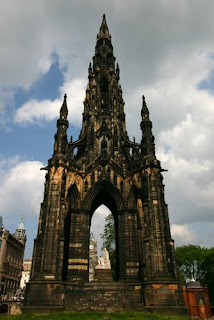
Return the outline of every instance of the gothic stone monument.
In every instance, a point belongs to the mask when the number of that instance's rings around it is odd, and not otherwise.
[[[67,131],[69,124],[67,118],[68,112],[65,94],[57,125],[53,156],[48,162],[44,195],[40,214],[37,239],[35,239],[31,279],[27,287],[25,302],[26,310],[37,306],[47,308],[51,307],[78,310],[125,310],[145,310],[169,312],[177,314],[185,312],[182,293],[178,280],[175,261],[174,242],[171,237],[167,208],[164,198],[164,189],[161,165],[155,154],[155,147],[148,107],[144,97],[142,102],[141,121],[142,138],[140,144],[130,140],[126,128],[123,94],[119,82],[120,74],[119,65],[115,65],[112,42],[104,15],[98,35],[93,60],[88,69],[88,81],[84,103],[82,127],[78,141],[67,140]],[[89,282],[89,248],[91,219],[95,210],[102,204],[108,207],[114,216],[116,239],[116,266],[117,282]]]

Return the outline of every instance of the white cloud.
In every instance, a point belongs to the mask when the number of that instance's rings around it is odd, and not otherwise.
[[[48,72],[50,68],[53,61],[49,58],[41,58],[39,61],[38,66],[40,71],[44,74]]]
[[[0,196],[0,214],[3,218],[3,223],[6,229],[13,233],[19,224],[21,217],[24,217],[26,233],[27,233],[26,254],[27,257],[31,257],[32,252],[33,240],[36,236],[37,225],[38,221],[40,206],[42,199],[44,187],[44,179],[45,171],[41,171],[40,169],[44,165],[38,161],[21,161],[18,155],[1,161],[0,162],[0,173],[1,177]]]
[[[3,160],[0,163],[1,184],[0,189],[0,213],[2,216],[6,216],[6,220],[15,215],[22,216],[33,216],[38,215],[40,203],[42,198],[43,191],[44,177],[45,172],[39,169],[44,165],[38,161],[21,161],[19,157],[16,156],[11,158]]]
[[[181,51],[170,56],[166,56],[159,69],[157,77],[152,81],[146,84],[143,79],[140,86],[138,83],[137,89],[133,90],[125,95],[127,118],[127,122],[129,126],[131,134],[134,134],[135,126],[133,126],[133,122],[139,119],[141,106],[141,97],[144,93],[150,111],[150,115],[153,122],[156,138],[160,131],[168,129],[170,130],[178,124],[185,120],[188,114],[193,118],[194,123],[199,126],[197,129],[199,133],[207,127],[212,129],[212,120],[214,116],[214,97],[205,90],[199,90],[198,86],[201,81],[207,77],[211,69],[214,68],[214,61],[209,55],[197,54],[194,52],[189,52],[185,57],[185,61]]]
[[[86,81],[83,79],[75,79],[71,81],[64,83],[63,87],[60,88],[61,96],[59,99],[55,99],[54,101],[46,100],[39,101],[34,99],[29,101],[23,105],[16,111],[14,119],[18,124],[38,123],[42,120],[50,121],[59,117],[59,113],[62,103],[64,94],[67,93],[67,103],[69,110],[68,118],[72,123],[76,125],[80,125],[81,117],[83,106],[83,102],[85,93]]]
[[[103,12],[106,13],[109,26],[111,32],[116,55],[121,65],[122,86],[128,93],[141,85],[150,85],[160,79],[160,74],[163,70],[167,73],[179,64],[183,72],[184,66],[191,53],[197,55],[198,51],[201,55],[213,52],[214,48],[212,33],[206,30],[213,30],[214,24],[211,14],[214,4],[207,1],[203,2],[199,0],[174,2],[176,1],[144,1],[134,0],[132,7],[120,1],[109,0],[108,7],[104,1],[94,0],[91,4],[81,0],[77,2],[64,0],[59,3],[57,0],[45,1],[39,0],[33,5],[23,0],[16,4],[2,0],[0,6],[2,17],[0,24],[0,39],[1,43],[0,64],[0,86],[22,87],[29,88],[43,74],[47,72],[53,59],[52,54],[54,51],[59,57],[61,68],[68,67],[64,70],[66,81],[74,77],[85,77],[87,73],[87,66],[94,52],[95,40]],[[177,87],[180,82],[171,82],[170,90]],[[199,63],[196,70],[203,69],[203,64]],[[193,58],[193,71],[195,65]],[[192,72],[192,78],[196,74]]]
[[[171,231],[172,237],[175,241],[175,243],[176,247],[184,245],[193,244],[199,244],[199,240],[200,241],[194,231],[190,230],[191,229],[187,226],[189,225],[180,225],[172,224],[171,227]]]
[[[169,57],[163,62],[159,71],[159,76],[154,83],[148,84],[143,88],[138,87],[128,99],[127,113],[128,131],[131,137],[136,133],[136,119],[139,119],[140,109],[132,105],[132,101],[140,100],[141,94],[145,94],[150,113],[151,119],[153,122],[156,141],[157,157],[161,160],[163,168],[168,170],[168,173],[164,174],[166,189],[166,201],[169,205],[169,216],[173,224],[182,225],[193,222],[210,222],[214,221],[214,201],[213,197],[214,191],[214,151],[211,146],[214,139],[214,128],[213,124],[214,114],[214,97],[207,91],[203,90],[199,90],[198,85],[202,80],[208,76],[211,67],[213,67],[213,61],[208,54],[195,54],[194,52],[183,59],[182,55],[175,53],[175,56]],[[140,130],[138,128],[138,139],[141,139],[140,134]],[[203,228],[207,227],[203,224]]]
[[[162,161],[162,166],[164,169],[168,169],[168,173],[164,174],[164,183],[166,186],[166,201],[169,205],[169,212],[172,223],[181,224],[199,221],[199,222],[210,221],[214,221],[214,217],[213,213],[214,207],[214,201],[213,197],[214,191],[214,172],[213,163],[207,160],[188,159],[182,158],[178,156],[172,151],[165,153],[163,147],[159,152],[159,157]]]

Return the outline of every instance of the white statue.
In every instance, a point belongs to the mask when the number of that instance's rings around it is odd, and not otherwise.
[[[104,249],[103,257],[105,261],[105,262],[110,261],[109,258],[109,253],[105,247]]]
[[[96,269],[111,269],[111,266],[109,258],[109,253],[106,248],[104,248],[104,252],[102,256],[100,256],[100,258],[98,260],[98,266],[97,264]]]

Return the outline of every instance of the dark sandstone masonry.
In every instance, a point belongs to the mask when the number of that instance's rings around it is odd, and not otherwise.
[[[167,207],[164,197],[164,189],[161,165],[155,154],[155,147],[148,107],[143,96],[141,118],[142,141],[138,143],[129,139],[126,127],[122,90],[119,83],[120,75],[119,65],[115,63],[112,43],[105,17],[104,17],[98,34],[93,61],[88,70],[88,81],[84,103],[82,127],[78,141],[67,140],[67,131],[69,124],[67,118],[68,113],[66,95],[63,102],[57,122],[57,132],[55,136],[54,151],[52,158],[48,161],[44,197],[41,207],[37,238],[35,239],[31,280],[27,288],[25,303],[28,311],[38,306],[46,308],[67,308],[75,310],[156,310],[177,314],[185,312],[182,293],[178,280],[175,262],[174,242],[171,238]],[[117,281],[99,281],[89,283],[89,247],[91,219],[94,212],[102,203],[111,210],[114,217],[116,236]]]

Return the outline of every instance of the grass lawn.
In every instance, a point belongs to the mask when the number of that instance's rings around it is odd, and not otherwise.
[[[82,312],[84,313],[72,312],[59,312],[61,313],[47,314],[25,314],[18,316],[9,316],[5,314],[0,315],[1,320],[11,319],[18,320],[47,320],[83,320],[136,320],[186,320],[190,318],[167,316],[166,316],[149,313],[138,312],[104,313]]]

